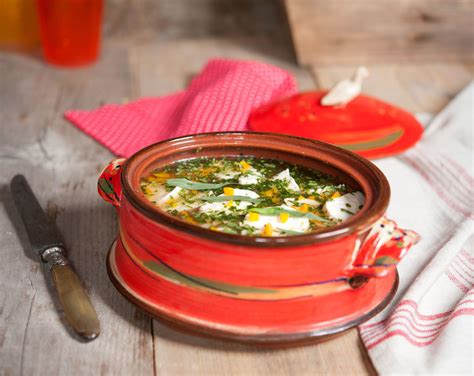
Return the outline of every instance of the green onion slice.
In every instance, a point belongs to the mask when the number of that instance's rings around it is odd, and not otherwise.
[[[284,233],[282,234],[295,235],[301,235],[306,233],[302,232],[290,230],[280,228],[276,228],[278,231]]]
[[[227,183],[208,183],[194,182],[187,179],[184,179],[180,178],[178,179],[168,179],[166,183],[167,185],[175,187],[180,187],[185,189],[194,190],[204,190],[217,189],[225,186],[229,184]]]

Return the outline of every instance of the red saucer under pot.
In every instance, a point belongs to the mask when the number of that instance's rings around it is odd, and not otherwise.
[[[349,151],[319,141],[271,133],[225,132],[193,135],[164,141],[141,150],[128,159],[120,159],[110,162],[99,178],[99,192],[102,197],[116,206],[119,217],[119,235],[108,256],[108,270],[113,283],[130,300],[155,317],[178,326],[214,336],[260,344],[290,343],[315,339],[342,331],[363,322],[382,309],[392,298],[397,286],[396,264],[418,238],[413,232],[400,229],[395,222],[384,218],[390,195],[390,188],[384,174],[371,162]],[[155,169],[181,160],[199,157],[222,157],[249,156],[280,160],[314,169],[336,176],[342,181],[364,192],[366,201],[361,211],[347,221],[323,231],[294,236],[268,237],[254,237],[222,233],[202,228],[161,211],[146,199],[140,189],[140,179]]]

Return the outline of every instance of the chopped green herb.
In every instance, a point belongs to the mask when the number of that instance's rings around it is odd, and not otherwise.
[[[229,184],[227,183],[204,183],[191,181],[187,179],[168,179],[166,182],[167,185],[175,187],[180,187],[185,189],[196,190],[207,190],[220,188],[225,186]]]
[[[211,202],[225,202],[233,200],[234,201],[247,201],[253,203],[258,203],[264,201],[264,199],[260,198],[252,198],[244,196],[209,196],[205,197],[200,197],[199,200],[201,200]]]
[[[309,212],[302,212],[295,210],[291,210],[279,207],[270,207],[268,208],[252,208],[248,211],[258,213],[264,215],[272,216],[281,214],[282,213],[286,213],[290,215],[290,217],[306,218],[323,222],[331,222],[326,219]]]
[[[290,230],[278,228],[276,228],[278,231],[284,234],[291,235],[301,235],[305,233],[303,232],[302,232]]]
[[[222,228],[222,232],[223,232],[231,234],[236,234],[240,233],[238,231],[228,227],[224,227]]]

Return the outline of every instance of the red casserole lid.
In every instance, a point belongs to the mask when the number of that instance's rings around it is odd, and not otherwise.
[[[259,132],[271,132],[287,134],[320,140],[348,149],[367,158],[375,159],[394,155],[402,152],[413,146],[422,136],[423,128],[413,115],[399,108],[375,98],[363,95],[358,96],[347,104],[342,106],[321,106],[320,101],[327,91],[316,91],[298,94],[280,101],[261,106],[252,112],[249,119],[249,126],[251,130]]]

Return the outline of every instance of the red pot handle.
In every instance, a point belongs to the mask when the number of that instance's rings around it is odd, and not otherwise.
[[[395,268],[397,263],[404,257],[411,247],[419,241],[420,237],[415,231],[400,229],[395,221],[382,217],[373,227],[360,246],[352,265],[346,271],[349,277],[354,281],[360,281],[367,278],[376,277],[384,277]]]
[[[122,165],[126,162],[126,158],[121,158],[113,160],[107,164],[100,175],[98,182],[98,192],[101,197],[106,201],[112,203],[116,207],[120,207],[120,202],[122,197],[121,176]]]

